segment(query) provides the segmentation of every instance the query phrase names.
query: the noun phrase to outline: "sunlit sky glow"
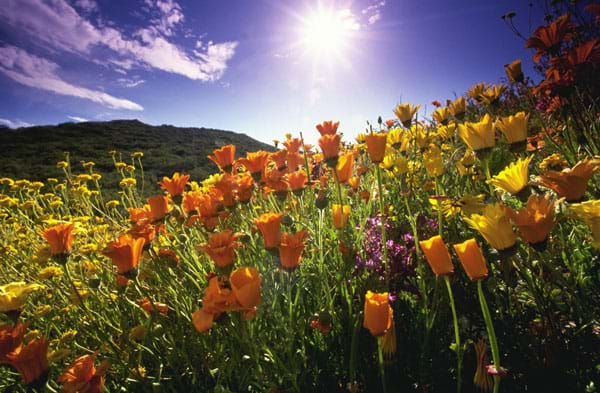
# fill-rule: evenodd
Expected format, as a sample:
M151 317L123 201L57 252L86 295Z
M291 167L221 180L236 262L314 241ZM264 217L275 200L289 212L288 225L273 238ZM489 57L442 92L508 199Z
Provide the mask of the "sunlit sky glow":
M524 42L509 31L500 17L508 11L517 11L516 24L526 36L541 22L541 10L534 6L530 21L528 2L518 1L488 2L460 0L452 1L364 0L329 1L225 0L144 0L128 1L90 0L2 0L0 6L0 122L12 127L85 121L137 118L147 123L219 128L242 132L268 143L286 133L302 131L310 142L316 140L315 124L327 119L340 120L342 131L350 138L363 130L367 121L392 117L393 106L402 101L424 104L430 111L430 101L456 97L477 81L499 82L503 76L503 65L517 58L523 59L525 72L531 74L531 54L523 48Z

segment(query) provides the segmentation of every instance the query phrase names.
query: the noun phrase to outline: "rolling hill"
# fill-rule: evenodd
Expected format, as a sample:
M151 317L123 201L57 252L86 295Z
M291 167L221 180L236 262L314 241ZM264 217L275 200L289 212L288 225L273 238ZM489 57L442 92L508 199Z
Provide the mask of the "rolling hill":
M217 166L206 158L214 149L227 144L235 144L237 148L236 157L244 155L248 151L263 150L273 150L273 147L253 139L246 135L227 131L203 128L185 128L166 125L154 126L143 123L137 120L116 120L107 122L66 123L54 126L36 126L13 130L5 129L0 130L0 146L2 146L0 158L0 177L22 178L43 181L50 177L59 177L63 175L62 170L55 166L58 161L64 160L65 153L69 153L73 173L84 173L82 161L95 161L95 171L103 175L102 183L104 187L115 189L120 179L115 170L113 160L108 151L115 150L123 162L131 163L131 153L139 151L143 152L144 177L147 183L154 183L163 177L177 171L188 173L196 180L200 180L217 171Z

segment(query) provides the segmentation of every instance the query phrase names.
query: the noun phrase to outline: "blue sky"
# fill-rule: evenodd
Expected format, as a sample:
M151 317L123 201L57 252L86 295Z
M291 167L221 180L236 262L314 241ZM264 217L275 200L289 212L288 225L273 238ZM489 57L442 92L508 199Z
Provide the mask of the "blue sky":
M147 123L219 128L242 132L266 142L301 130L311 143L318 138L313 125L327 119L340 120L342 131L350 137L363 130L367 120L392 117L393 106L402 101L428 105L433 99L444 100L461 94L475 82L499 82L504 75L503 65L517 58L523 59L525 73L531 74L531 53L524 49L524 42L509 30L500 17L508 11L516 11L515 23L526 36L530 33L528 1L455 1L377 0L315 1L239 0L148 0L122 1L98 0L1 0L0 11L0 122L12 126L53 124L71 121L137 118ZM541 23L541 9L533 7L531 30Z

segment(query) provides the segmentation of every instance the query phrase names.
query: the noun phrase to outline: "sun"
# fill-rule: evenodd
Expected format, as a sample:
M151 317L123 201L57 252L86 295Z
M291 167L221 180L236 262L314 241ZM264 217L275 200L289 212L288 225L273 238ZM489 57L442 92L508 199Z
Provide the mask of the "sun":
M330 8L325 8L321 7L311 10L302 18L299 33L299 43L306 55L313 57L320 57L326 54L332 56L342 57L344 53L350 45L353 35L358 28L358 25L349 10L338 10Z

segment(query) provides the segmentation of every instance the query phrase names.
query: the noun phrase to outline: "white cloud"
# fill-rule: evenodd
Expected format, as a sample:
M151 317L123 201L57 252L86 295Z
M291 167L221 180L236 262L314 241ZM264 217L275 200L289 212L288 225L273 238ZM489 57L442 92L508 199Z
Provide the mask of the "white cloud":
M136 87L146 82L145 81L145 80L133 78L134 79L126 78L120 78L116 80L120 85L124 87L131 88Z
M115 97L101 91L89 89L84 87L75 85L65 81L57 74L59 68L58 64L29 53L22 49L12 46L4 46L0 48L0 72L19 83L30 87L45 90L59 94L76 97L89 100L116 109L138 110L143 110L143 107L136 103L126 99Z
M3 125L9 128L14 129L24 127L29 127L33 126L33 124L26 122L21 121L17 119L18 120L12 120L0 118L0 125Z
M67 118L68 118L74 122L78 123L81 122L86 122L90 121L88 119L76 116L72 116L68 115Z
M98 6L95 0L75 0L75 5L84 11L88 13L95 12L98 8Z
M183 48L168 40L175 26L185 20L180 5L171 0L146 0L146 4L150 5L154 11L158 13L158 17L151 20L149 26L138 29L131 38L114 28L106 26L100 27L94 26L90 21L85 19L64 0L54 0L44 3L38 0L2 0L3 4L0 10L0 22L17 30L21 34L26 31L35 43L43 42L52 49L60 49L84 55L93 61L93 50L98 47L107 48L114 52L115 58L102 58L102 61L114 64L123 70L128 70L136 66L156 69L184 76L192 80L213 81L220 79L227 68L227 63L234 55L238 42L211 43L199 51L188 54Z
M370 5L360 12L367 18L368 25L372 25L381 19L382 13L381 15L382 9L386 4L386 0L380 0Z

